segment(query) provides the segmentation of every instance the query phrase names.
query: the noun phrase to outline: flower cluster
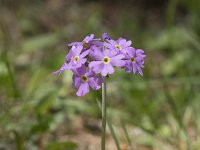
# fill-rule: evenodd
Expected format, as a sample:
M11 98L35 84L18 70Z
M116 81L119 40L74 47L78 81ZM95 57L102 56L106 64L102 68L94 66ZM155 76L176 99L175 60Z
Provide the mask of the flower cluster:
M71 70L73 73L73 80L72 87L78 90L77 91L76 96L82 96L89 92L90 87L95 90L101 89L101 84L103 81L103 77L114 73L116 67L124 68L127 73L133 72L135 74L140 73L138 74L143 75L142 70L144 66L144 59L145 57L143 49L136 49L131 47L132 41L124 39L125 38L120 38L116 40L111 39L107 33L104 33L101 38L95 39L93 34L86 36L82 42L74 42L67 45L71 48L69 52L66 56L66 61L59 70L54 73L60 73L65 70Z

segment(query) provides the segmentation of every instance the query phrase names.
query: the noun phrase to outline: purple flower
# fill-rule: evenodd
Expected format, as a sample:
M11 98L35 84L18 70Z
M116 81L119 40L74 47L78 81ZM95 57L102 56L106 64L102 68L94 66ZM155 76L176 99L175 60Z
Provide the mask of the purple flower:
M84 64L86 63L87 59L85 57L88 55L89 51L90 50L87 50L83 52L82 53L83 48L84 47L80 45L76 47L74 45L68 55L66 56L66 60L68 64L69 69L75 69L80 67Z
M144 68L143 63L144 65L144 60L145 54L144 56L144 51L140 49L136 50L135 49L131 47L131 48L128 49L126 55L125 53L125 57L126 63L124 67L126 71L127 72L129 73L133 71L135 75L137 72L141 75L143 75L142 69L140 68Z
M66 56L66 60L65 62L60 69L52 73L58 74L56 73L61 74L63 71L68 70L72 70L80 67L84 64L86 63L87 59L85 57L88 55L89 51L90 50L87 50L83 52L83 46L79 45L81 46L72 46L71 50L69 52Z
M89 92L89 87L90 87L95 90L97 90L101 88L102 78L100 77L95 76L95 73L94 72L90 70L86 71L86 69L84 65L82 66L81 67L74 70L73 80L72 87L76 89L77 89L76 95L78 96L82 96Z
M109 49L116 51L118 53L122 53L122 54L126 52L129 47L130 49L130 47L132 43L132 41L128 40L130 41L126 41L126 39L120 38L119 39L115 41L113 40L108 40L109 43L104 43L104 46L108 48Z
M105 75L114 73L114 68L113 66L123 67L125 65L125 61L121 59L125 58L124 57L124 55L120 54L115 54L117 53L111 50L107 49L103 51L99 48L97 47L93 47L93 51L90 52L90 55L95 61L90 62L89 64L89 68L90 68L96 73L101 73L102 76L107 76Z

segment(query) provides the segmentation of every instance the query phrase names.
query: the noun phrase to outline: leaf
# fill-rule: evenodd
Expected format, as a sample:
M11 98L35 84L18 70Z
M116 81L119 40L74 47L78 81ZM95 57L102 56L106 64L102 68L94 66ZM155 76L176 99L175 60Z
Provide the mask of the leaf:
M131 150L133 150L133 147L129 136L125 125L123 120L121 120L122 127L127 141L129 145Z
M38 119L37 123L32 126L31 130L31 134L41 134L48 131L50 127L50 125L53 120L53 116L49 116L45 115L47 116L42 115L44 116L38 115Z
M120 145L118 139L114 130L111 123L109 123L111 122L107 120L107 121L109 128L111 134L114 140L118 150L120 150Z

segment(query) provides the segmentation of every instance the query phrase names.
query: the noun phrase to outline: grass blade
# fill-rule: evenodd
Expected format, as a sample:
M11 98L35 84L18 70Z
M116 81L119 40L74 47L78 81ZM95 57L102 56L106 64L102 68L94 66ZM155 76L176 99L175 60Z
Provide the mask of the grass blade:
M131 150L135 150L134 149L133 147L129 136L125 125L123 120L121 120L122 127L127 141L129 145Z
M109 128L111 134L115 142L117 149L118 150L120 150L120 147L119 142L116 135L111 123L109 122L111 121L107 121Z

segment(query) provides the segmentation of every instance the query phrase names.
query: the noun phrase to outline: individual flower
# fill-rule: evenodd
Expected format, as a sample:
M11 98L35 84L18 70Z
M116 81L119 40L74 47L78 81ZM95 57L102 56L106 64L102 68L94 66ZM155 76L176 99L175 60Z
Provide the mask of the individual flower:
M131 47L131 48L128 49L125 55L125 59L126 63L124 67L126 71L127 72L129 73L133 71L134 74L139 73L141 75L143 75L142 69L140 68L143 68L144 60L145 54L144 56L144 51L140 49L137 50Z
M113 66L123 67L125 65L125 61L121 59L125 58L123 57L125 56L121 54L117 54L113 51L108 49L103 50L97 47L93 47L93 51L90 52L90 55L95 61L90 62L89 64L89 68L90 68L96 73L101 73L102 76L106 76L108 74L113 74L114 72L114 68Z
M77 47L73 46L71 50L67 56L66 55L66 60L68 64L69 69L75 69L80 67L84 64L86 63L87 59L85 57L88 55L89 51L90 50L87 50L83 52L82 53L83 47L84 46L78 45Z
M74 70L73 80L72 87L76 89L77 89L76 95L78 96L82 96L89 92L89 87L90 87L95 90L97 90L101 88L102 78L100 77L95 76L95 73L93 71L89 70L87 71L85 66L84 65L82 66L81 67Z
M126 52L129 47L130 49L130 47L132 43L133 42L129 40L128 42L126 39L120 38L119 39L115 41L113 40L108 40L107 39L108 43L106 42L105 41L104 46L108 48L109 49L116 51L117 53L121 53L122 54Z
M80 67L84 64L86 63L87 59L85 57L88 55L89 51L89 50L83 52L83 46L79 45L81 46L72 46L71 50L69 52L66 56L65 58L66 58L65 62L60 69L52 73L57 73L59 74L66 70L72 70Z

